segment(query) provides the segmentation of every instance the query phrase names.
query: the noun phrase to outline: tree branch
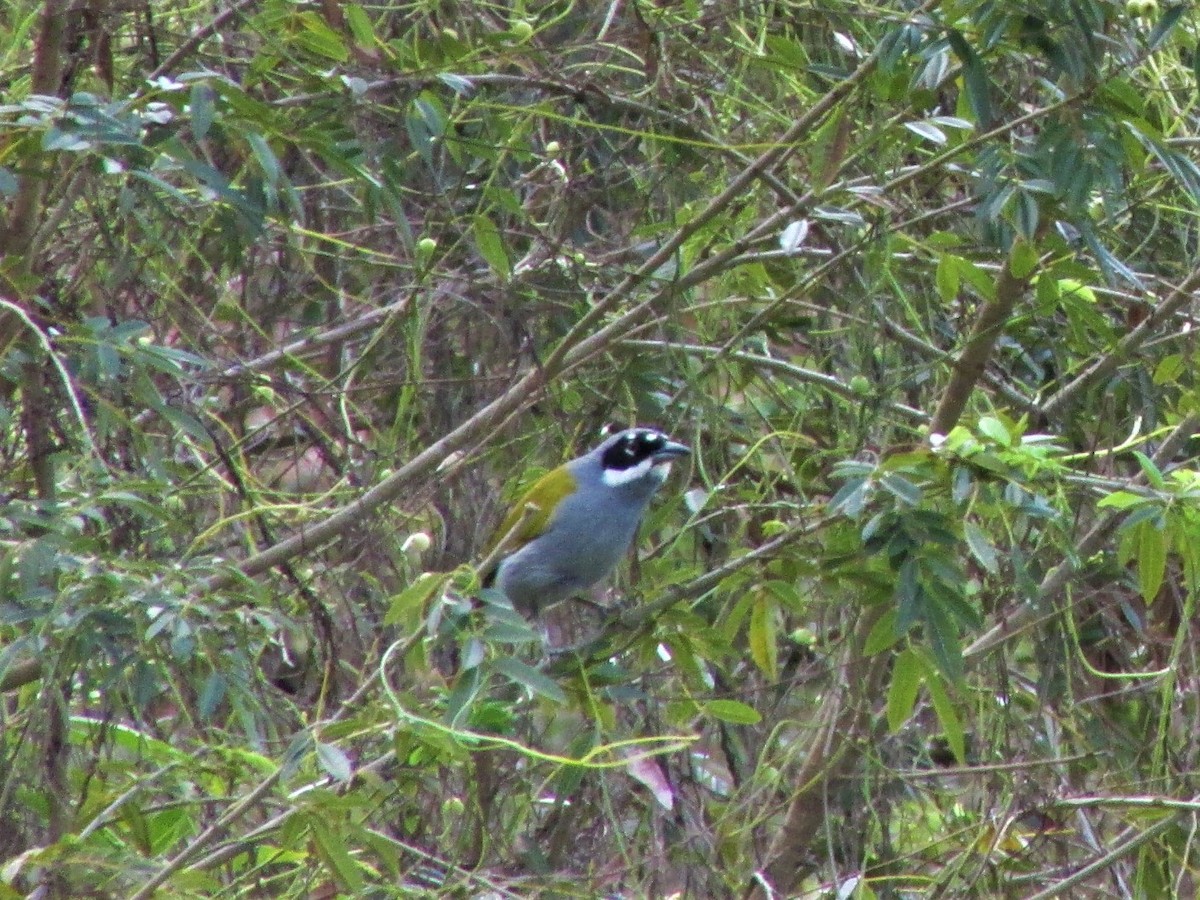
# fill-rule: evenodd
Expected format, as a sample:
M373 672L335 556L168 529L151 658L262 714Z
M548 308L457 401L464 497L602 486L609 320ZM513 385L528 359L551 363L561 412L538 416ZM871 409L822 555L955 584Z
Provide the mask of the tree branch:
M1028 276L1018 278L1012 272L1011 264L1014 254L1010 253L1009 264L1002 268L997 278L995 297L980 308L970 334L952 370L950 382L943 394L929 426L931 433L944 435L957 424L971 395L981 379L996 343L1012 313L1017 302L1027 290L1030 280ZM1028 245L1018 242L1013 249Z

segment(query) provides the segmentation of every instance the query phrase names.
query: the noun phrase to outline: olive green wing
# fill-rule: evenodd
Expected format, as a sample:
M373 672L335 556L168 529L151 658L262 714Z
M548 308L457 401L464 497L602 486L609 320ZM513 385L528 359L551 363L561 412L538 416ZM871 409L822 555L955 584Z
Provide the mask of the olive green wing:
M488 542L485 556L490 556L507 536L510 548L519 548L544 532L558 503L574 490L574 479L561 467L547 473L537 480L517 503L513 505ZM484 576L484 583L487 587L493 582L497 566L493 566ZM508 536L521 523L520 529L510 537ZM527 515L526 510L531 507L535 509Z

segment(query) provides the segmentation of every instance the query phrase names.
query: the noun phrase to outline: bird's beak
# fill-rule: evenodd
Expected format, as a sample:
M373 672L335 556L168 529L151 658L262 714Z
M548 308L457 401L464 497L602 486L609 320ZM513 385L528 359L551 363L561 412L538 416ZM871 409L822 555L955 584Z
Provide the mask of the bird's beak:
M685 445L671 441L668 441L663 447L654 454L653 459L656 464L660 463L669 462L676 458L691 454L691 449Z

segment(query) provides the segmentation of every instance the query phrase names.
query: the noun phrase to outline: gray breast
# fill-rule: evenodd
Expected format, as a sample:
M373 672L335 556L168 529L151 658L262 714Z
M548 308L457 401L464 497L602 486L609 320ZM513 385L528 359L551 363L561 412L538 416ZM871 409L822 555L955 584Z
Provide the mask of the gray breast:
M618 566L636 535L638 526L657 484L645 484L605 490L583 491L563 500L546 532L504 561L497 574L497 584L519 611L530 614L581 593L606 577ZM576 474L577 478L595 477L598 473L585 470Z

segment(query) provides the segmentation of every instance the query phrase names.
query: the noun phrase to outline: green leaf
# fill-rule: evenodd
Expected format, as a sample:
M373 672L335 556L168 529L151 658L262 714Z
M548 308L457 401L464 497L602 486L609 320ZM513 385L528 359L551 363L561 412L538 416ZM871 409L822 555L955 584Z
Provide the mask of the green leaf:
M1156 386L1160 386L1177 382L1188 368L1183 354L1170 354L1162 358L1154 369L1153 381Z
M965 737L962 723L955 709L943 680L939 674L926 666L924 683L930 694L934 709L949 746L960 764L966 764Z
M718 720L739 725L753 725L761 721L761 716L753 707L735 700L722 699L709 701L703 705L704 711Z
M960 289L961 283L958 271L959 257L948 253L940 254L935 272L935 282L940 298L948 303L956 300Z
M371 20L360 5L353 3L348 3L342 7L348 27L356 43L363 47L370 48L376 45L377 41Z
M483 630L483 637L489 641L510 644L520 644L538 641L538 634L521 615L514 610L511 615L522 618L520 622L491 619Z
M919 655L911 649L906 649L898 655L893 666L887 701L887 718L889 729L892 733L897 732L909 718L915 705L922 679L923 667Z
M1144 453L1140 451L1134 451L1134 455L1137 460L1151 487L1157 490L1161 490L1165 489L1165 480L1163 474L1155 463Z
M526 688L535 694L560 704L566 704L566 695L558 684L543 673L512 657L502 657L493 661L492 668L515 683Z
M1098 501L1097 506L1101 508L1110 508L1120 510L1129 508L1147 502L1148 498L1142 495L1122 490L1118 490Z
M213 671L206 679L198 701L198 713L200 718L205 721L210 720L226 696L227 683L225 678L221 673Z
M838 490L830 500L828 506L831 512L839 512L849 518L856 518L864 509L867 497L866 488L870 480L865 477L851 477Z
M348 846L342 836L340 829L328 826L315 809L309 819L310 832L319 857L340 886L354 895L359 895L363 886L362 874L350 854Z
M901 639L902 635L898 633L896 625L897 613L896 609L890 609L882 615L872 628L864 644L863 654L869 657L890 648Z
M963 78L966 97L980 129L988 129L992 123L992 116L990 102L990 86L986 71L980 58L959 31L951 29L946 34L951 49L963 64Z
M973 522L967 521L964 525L964 535L969 549L973 556L988 573L995 574L998 570L998 560L995 548L984 531Z
M963 676L963 660L958 628L954 611L937 593L927 593L922 618L931 650L941 672L954 681L959 681Z
M84 139L75 131L57 127L53 127L44 134L42 141L42 149L48 153L63 151L70 152L86 150L92 148L92 142Z
M1200 89L1200 44L1198 44L1192 49L1191 60L1192 83Z
M273 185L278 184L281 178L282 172L278 159L266 140L261 134L251 131L246 133L245 137L251 148L267 183Z
M348 756L336 745L317 741L315 748L316 754L322 769L335 780L344 783L351 781L353 773L353 765Z
M384 618L384 623L388 625L410 624L417 618L423 615L425 604L434 594L439 593L452 577L450 573L432 573L426 572L418 576L416 580L392 599Z
M308 11L299 13L302 30L296 37L297 43L311 52L339 62L347 62L350 54L341 36L326 24L323 18L315 12Z
M454 686L446 700L444 718L452 727L458 727L484 686L488 672L484 666L478 665L459 672Z
M198 82L192 85L189 97L189 108L191 119L191 132L195 140L202 141L209 133L214 117L214 91L209 85Z
M986 300L995 300L995 279L993 274L968 260L960 257L958 265L958 273L961 280L968 284L979 296Z
M1155 26L1147 40L1148 49L1152 51L1156 50L1164 40L1169 32L1174 28L1190 4L1180 2L1168 5L1160 19Z
M444 122L438 112L437 107L422 96L414 99L405 118L405 126L410 141L417 152L428 167L434 168L433 150L435 139L441 138Z
M1005 447L1012 446L1013 438L1006 426L997 417L985 416L980 419L977 427L980 434Z
M777 616L777 607L774 599L765 593L759 592L752 607L748 635L749 647L752 659L768 679L773 680L778 679Z
M157 402L151 398L146 398L149 405L180 432L189 436L199 445L209 449L212 445L212 437L201 422L189 413L165 403Z
M1148 603L1152 603L1157 596L1164 580L1167 549L1167 542L1164 530L1152 521L1143 521L1137 527L1137 547L1136 554L1139 588L1143 599Z
M1039 260L1039 254L1033 245L1028 240L1018 240L1013 245L1008 264L1010 274L1019 279L1025 279L1032 275L1036 268Z
M511 264L499 230L495 223L487 215L479 214L473 217L473 232L477 248L480 254L497 276L504 281L509 279L511 272Z
M1016 278L1027 278L1036 268L1037 256L1034 252L1032 260L1020 252L1020 248L1029 246L1027 242L1033 240L1036 235L1040 218L1040 209L1037 199L1027 189L1016 192L1015 223L1019 233L1025 240L1015 248L1015 252L1009 261L1010 271Z
M814 134L809 144L811 149L809 157L810 167L814 184L820 187L827 187L836 175L847 151L847 136L849 132L846 126L846 107L840 106L834 109ZM778 37L773 45L768 37L769 46L777 50L779 46L796 47L794 43ZM797 63L797 68L802 68L809 63L805 60Z
M922 600L923 594L918 577L918 564L916 558L910 556L902 563L896 580L895 593L897 604L897 614L895 626L897 636L905 635L922 616Z
M884 474L879 481L881 486L907 506L913 507L918 505L921 501L923 494L921 487L898 474L889 472Z
M1146 522L1153 522L1157 528L1162 526L1163 508L1161 504L1154 502L1147 502L1139 507L1132 510L1123 520L1120 526L1121 532L1134 532L1138 526Z
M793 582L777 579L773 579L763 583L761 587L779 601L782 607L794 613L803 614L807 609L808 605Z

